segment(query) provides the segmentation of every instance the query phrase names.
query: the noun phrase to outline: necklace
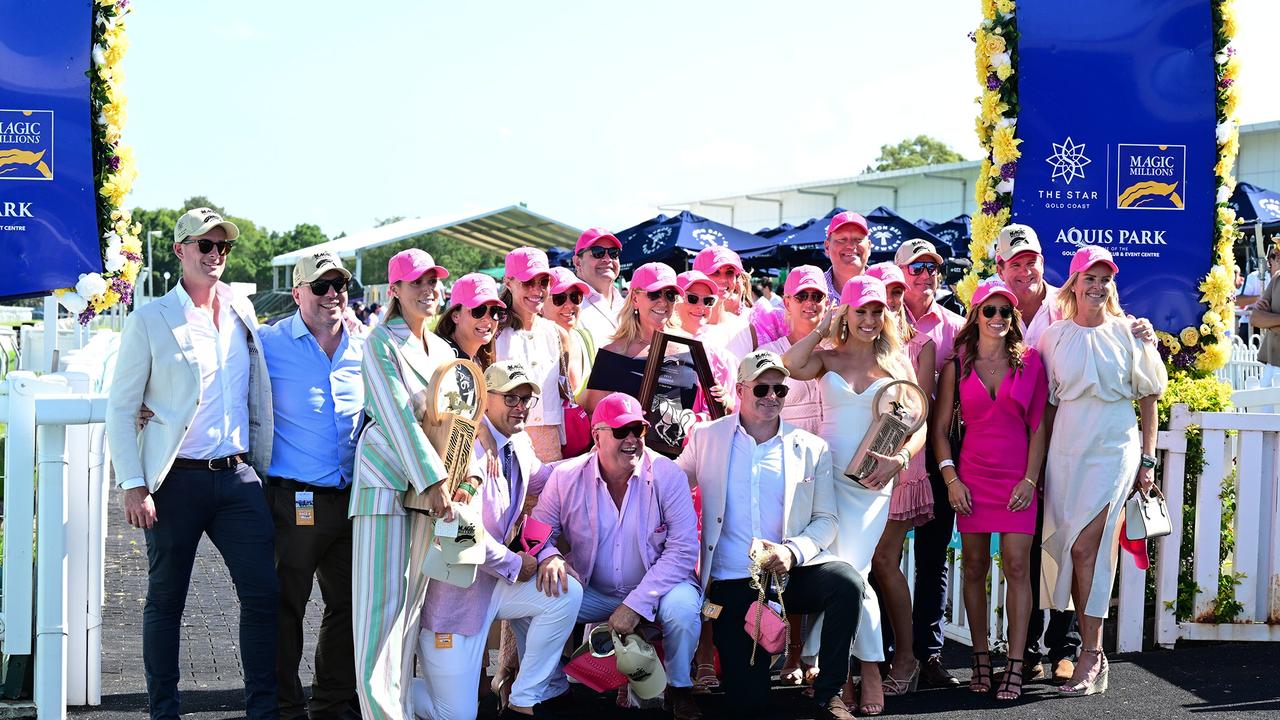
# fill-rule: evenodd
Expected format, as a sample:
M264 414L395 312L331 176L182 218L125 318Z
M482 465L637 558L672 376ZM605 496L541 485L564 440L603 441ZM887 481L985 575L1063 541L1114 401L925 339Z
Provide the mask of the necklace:
M982 368L977 368L981 371L993 377L1003 372L1007 364L1003 358L984 358L979 355L978 360L990 363L997 363L996 367L988 369ZM978 367L977 362L975 362L973 366Z

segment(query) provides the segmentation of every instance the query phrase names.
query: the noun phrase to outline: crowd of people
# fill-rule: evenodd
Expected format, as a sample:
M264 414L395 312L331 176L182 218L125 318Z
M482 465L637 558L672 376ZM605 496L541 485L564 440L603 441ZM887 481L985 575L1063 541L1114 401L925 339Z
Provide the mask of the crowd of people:
M868 223L853 211L832 217L824 246L830 267L791 267L780 286L755 286L737 254L723 246L704 248L685 272L651 261L622 281L618 238L599 228L582 233L571 268L551 268L543 251L526 247L507 254L502 282L476 272L455 278L419 248L402 251L388 261L388 301L371 328L349 307L350 272L328 251L300 258L291 273L296 314L260 328L247 301L219 280L239 230L212 210L196 207L177 220L173 246L183 274L171 292L134 312L124 325L106 426L127 520L145 531L149 570L142 655L152 718L179 717L179 634L197 544L207 534L229 567L240 602L246 712L249 718L474 718L483 693L495 692L505 717L556 717L571 703L565 655L588 638L589 656L614 657L631 682L617 692L620 707L663 702L677 720L701 718L699 695L720 690L734 717L767 713L773 670L784 684L805 685L822 718L875 714L921 685L962 686L941 660L952 528L962 536L963 593L974 645L968 691L1015 701L1030 681L1056 681L1063 697L1104 692L1109 678L1101 636L1119 558L1125 497L1154 483L1157 399L1168 382L1150 323L1122 313L1114 280L1120 268L1105 247L1081 246L1060 289L1045 282L1043 252L1034 228L1014 224L999 233L997 275L980 281L964 316L937 303L943 259L927 240L906 240L892 262L869 266ZM466 481L455 483L423 426L438 369L459 358L478 365L486 388ZM913 382L930 401L928 418L892 455L869 451L869 472L851 471L883 390ZM992 532L998 534L1008 628L1007 660L998 674L985 633ZM309 701L299 679L305 608L317 580L325 603ZM469 521L478 553L449 559L467 581L439 580L428 558ZM914 532L914 595L901 568L904 538ZM660 366L641 402L651 356Z

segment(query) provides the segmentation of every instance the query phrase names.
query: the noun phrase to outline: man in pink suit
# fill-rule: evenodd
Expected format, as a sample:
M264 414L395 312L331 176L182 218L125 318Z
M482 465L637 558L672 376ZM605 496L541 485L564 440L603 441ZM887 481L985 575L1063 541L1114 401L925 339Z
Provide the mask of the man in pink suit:
M677 720L693 720L702 716L692 696L691 663L700 632L700 594L695 570L699 552L697 523L687 476L674 462L646 448L643 440L650 424L644 419L640 403L629 395L614 392L600 401L591 416L595 449L587 455L560 463L553 472L531 516L552 526L551 538L539 556L538 585L551 596L569 587L570 574L580 581L584 591L578 622L607 622L620 636L633 633L641 621L657 622L662 630L668 686L667 699ZM563 558L554 546L561 534L567 539L571 551ZM556 680L567 688L562 675Z

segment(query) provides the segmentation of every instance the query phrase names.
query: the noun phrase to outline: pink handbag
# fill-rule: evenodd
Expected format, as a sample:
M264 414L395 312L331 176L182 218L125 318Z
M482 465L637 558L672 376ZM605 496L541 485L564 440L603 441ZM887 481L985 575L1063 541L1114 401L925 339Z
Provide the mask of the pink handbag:
M758 598L749 606L744 621L744 628L753 641L752 653L750 663L754 666L757 646L764 648L769 655L783 653L785 658L789 651L790 639L790 626L785 617L785 603L782 596L782 583L776 574L760 572L756 574L757 567L753 561L751 568L753 573L752 582L759 590ZM782 607L782 616L766 603L766 589L771 579L776 588L779 601Z

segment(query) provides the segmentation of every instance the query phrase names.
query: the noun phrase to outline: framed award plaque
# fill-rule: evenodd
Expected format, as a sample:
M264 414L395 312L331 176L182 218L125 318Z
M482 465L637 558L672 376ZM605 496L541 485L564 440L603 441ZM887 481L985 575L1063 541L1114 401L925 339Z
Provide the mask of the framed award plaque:
M702 341L687 336L656 331L651 345L638 398L651 425L651 429L645 441L647 447L669 457L677 457L683 446L684 439L697 419L693 411L694 401L699 389L704 389L703 395L712 419L724 416L724 408L704 390L716 385ZM687 347L687 352L667 354L669 343Z

